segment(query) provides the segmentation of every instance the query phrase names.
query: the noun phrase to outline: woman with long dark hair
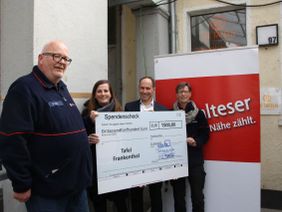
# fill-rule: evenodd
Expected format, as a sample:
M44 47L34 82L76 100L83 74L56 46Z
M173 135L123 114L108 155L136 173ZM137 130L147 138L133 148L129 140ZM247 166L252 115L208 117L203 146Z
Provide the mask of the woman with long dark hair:
M107 204L107 199L108 199L114 202L118 212L127 212L126 200L127 192L126 190L119 191L103 194L98 195L97 186L97 175L96 152L96 145L99 141L99 136L95 132L95 119L99 112L107 112L122 111L122 106L116 98L113 92L111 84L108 80L100 80L95 83L93 88L91 97L85 104L86 108L83 110L82 114L88 135L89 142L91 146L93 161L93 184L88 190L88 194L89 198L93 203L94 208L96 212L106 212Z

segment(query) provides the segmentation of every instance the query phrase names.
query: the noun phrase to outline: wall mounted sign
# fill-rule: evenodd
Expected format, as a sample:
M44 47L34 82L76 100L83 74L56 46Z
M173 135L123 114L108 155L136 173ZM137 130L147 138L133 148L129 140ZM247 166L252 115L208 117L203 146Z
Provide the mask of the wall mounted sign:
M261 114L264 115L279 115L281 112L282 92L282 90L279 88L270 87L266 88L267 87L263 87L261 88L260 89L260 98Z
M257 26L256 29L256 41L257 45L262 46L274 45L278 45L278 24L271 24L273 25L269 25Z

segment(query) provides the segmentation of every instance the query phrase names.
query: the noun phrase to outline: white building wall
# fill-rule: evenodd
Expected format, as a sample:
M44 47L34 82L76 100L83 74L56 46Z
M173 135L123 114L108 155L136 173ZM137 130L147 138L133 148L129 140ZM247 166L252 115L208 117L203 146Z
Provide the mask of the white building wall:
M282 168L281 164L282 160L281 153L282 155L282 145L281 141L282 133L282 127L278 125L279 115L269 115L261 114L261 163L262 167L261 174L262 179L261 184L262 189L267 189L279 191L282 191ZM277 46L259 47L260 73L260 88L266 88L273 87L281 89L282 82L281 73L281 42ZM250 9L252 12L248 14L251 21L249 27L252 33L252 44L255 44L256 40L256 32L255 27L257 26L271 24L279 24L281 17L280 4L270 6ZM256 0L252 0L251 4L257 4ZM279 33L279 41L281 41L281 32ZM281 25L279 27L281 30Z
M67 0L50 0L46 1L38 0L34 0L34 51L39 52L44 44L49 40L56 39L63 40L68 46L70 51L70 55L73 61L65 75L64 79L73 97L77 97L75 101L79 104L85 100L85 94L91 92L95 82L100 79L107 79L107 1L103 0L75 0L71 1ZM34 63L37 59L36 53L34 57Z
M0 66L0 72L1 79L0 83L1 95L1 100L5 96L6 92L12 81L18 77L22 75L30 72L33 64L33 59L32 61L33 53L33 1L11 0L1 0L0 9Z

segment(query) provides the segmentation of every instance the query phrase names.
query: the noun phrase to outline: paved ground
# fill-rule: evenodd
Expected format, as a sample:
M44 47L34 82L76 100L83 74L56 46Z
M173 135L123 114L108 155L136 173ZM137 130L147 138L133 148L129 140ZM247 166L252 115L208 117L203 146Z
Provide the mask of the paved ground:
M266 209L262 208L261 211L262 212L282 212L282 210Z

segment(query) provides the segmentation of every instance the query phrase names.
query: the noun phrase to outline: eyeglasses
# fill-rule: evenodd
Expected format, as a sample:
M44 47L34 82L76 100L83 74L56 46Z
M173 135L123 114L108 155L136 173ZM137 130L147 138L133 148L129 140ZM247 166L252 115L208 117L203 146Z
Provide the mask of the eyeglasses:
M59 54L47 52L43 53L42 54L42 55L47 56L52 56L52 57L54 61L59 63L60 62L62 61L60 60L64 60L65 64L66 62L68 66L72 61L72 59L68 57L63 56Z
M187 94L191 91L184 90L180 90L176 93L181 94L185 93L183 94Z

